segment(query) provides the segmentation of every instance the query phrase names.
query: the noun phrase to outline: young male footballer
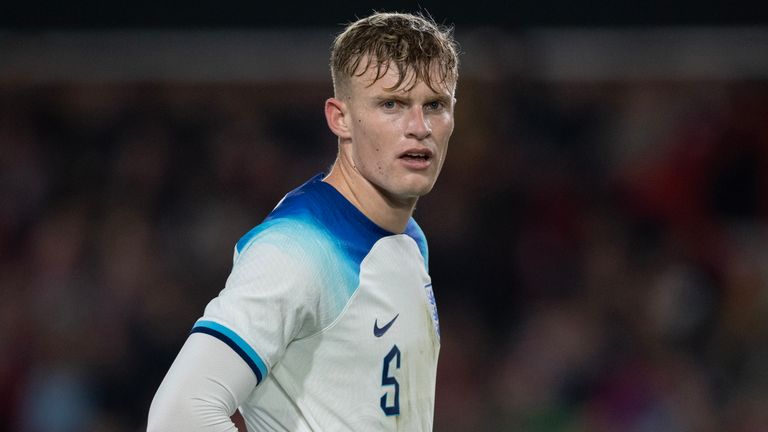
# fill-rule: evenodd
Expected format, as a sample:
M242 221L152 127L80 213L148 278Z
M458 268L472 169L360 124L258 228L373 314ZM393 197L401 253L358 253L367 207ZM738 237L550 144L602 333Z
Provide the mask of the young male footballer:
M325 102L325 115L329 128L338 138L338 155L329 173L317 175L285 196L263 222L237 241L232 271L222 292L208 304L160 386L151 405L148 418L148 431L236 431L230 416L239 408L249 431L432 431L435 383L440 337L437 310L428 269L428 251L424 234L411 216L418 199L431 190L443 166L454 125L455 90L458 76L457 48L450 29L437 25L431 18L403 13L374 13L347 26L334 42L330 61L335 95Z

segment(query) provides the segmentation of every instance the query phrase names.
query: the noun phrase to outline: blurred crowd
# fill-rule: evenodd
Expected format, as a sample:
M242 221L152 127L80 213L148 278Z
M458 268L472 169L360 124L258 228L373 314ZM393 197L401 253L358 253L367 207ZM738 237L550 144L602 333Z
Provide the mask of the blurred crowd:
M628 432L748 432L768 430L768 141L768 82L543 82L511 78L486 81L466 79L458 86L457 124L444 171L434 191L420 201L415 215L430 241L430 266L443 330L435 415L435 431ZM282 195L331 165L336 141L326 127L321 106L331 90L328 83L182 84L177 83L0 85L0 432L141 431L155 390L205 304L224 286L236 241L270 211Z

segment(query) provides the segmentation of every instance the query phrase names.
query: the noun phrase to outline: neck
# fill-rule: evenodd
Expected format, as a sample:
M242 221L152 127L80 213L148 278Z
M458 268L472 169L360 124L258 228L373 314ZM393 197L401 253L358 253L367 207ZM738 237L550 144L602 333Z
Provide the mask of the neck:
M324 181L330 184L367 217L380 227L394 233L403 233L414 210L417 198L399 199L390 195L366 179L349 163L343 157L339 156L333 166L330 173L325 177Z

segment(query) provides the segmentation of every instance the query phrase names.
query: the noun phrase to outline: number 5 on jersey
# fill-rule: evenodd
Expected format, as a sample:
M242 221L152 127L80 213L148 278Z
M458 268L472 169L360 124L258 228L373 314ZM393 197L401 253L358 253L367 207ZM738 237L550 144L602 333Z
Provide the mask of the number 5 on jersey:
M389 386L393 387L382 395L380 401L380 405L383 411L387 416L400 415L399 394L399 384L390 369L394 361L394 369L399 369L401 362L401 352L395 344L383 359L382 378L382 387ZM388 398L389 394L392 396Z

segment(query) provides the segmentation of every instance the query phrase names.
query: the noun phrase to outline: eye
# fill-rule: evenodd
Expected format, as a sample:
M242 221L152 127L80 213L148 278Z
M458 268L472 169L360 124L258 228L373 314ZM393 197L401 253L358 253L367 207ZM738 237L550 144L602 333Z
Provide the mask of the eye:
M397 106L397 102L393 100L386 100L381 103L381 106L386 109L393 109Z
M444 105L441 101L434 101L427 103L425 106L426 109L430 111L436 111L442 109Z

